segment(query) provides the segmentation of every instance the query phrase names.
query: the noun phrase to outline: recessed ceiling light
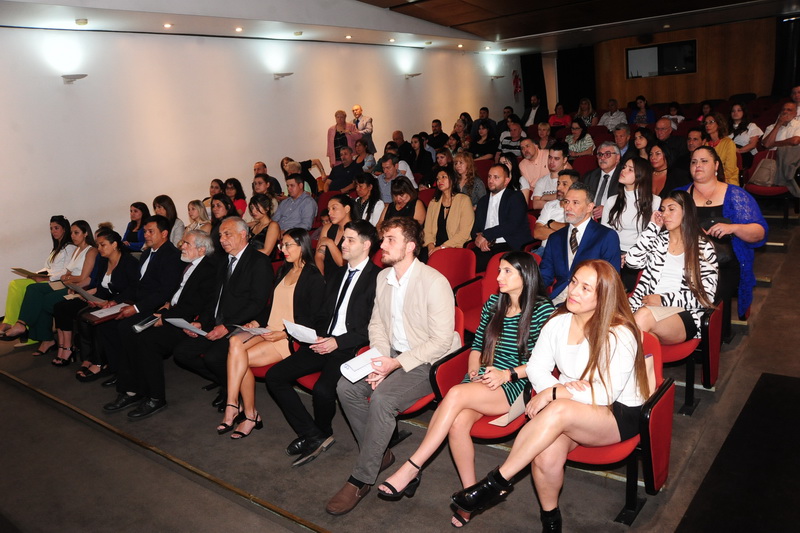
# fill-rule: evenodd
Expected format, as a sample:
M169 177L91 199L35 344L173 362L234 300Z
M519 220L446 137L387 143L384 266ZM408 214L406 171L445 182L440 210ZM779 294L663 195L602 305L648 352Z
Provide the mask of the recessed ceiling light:
M389 41L390 43L394 43L395 41L395 39L394 38L390 38Z
M88 19L84 18L77 18L79 19L75 19L75 24L79 26L84 26L88 24Z
M489 46L485 46L485 50L489 50L492 48Z
M432 45L432 41L427 41L423 44L428 45Z
M505 52L509 49L506 48L503 48L502 47L501 52Z
M242 33L243 29L242 27L237 27L236 26L235 31L240 33L241 31Z
M458 48L463 48L463 44L458 44Z
M346 35L345 38L349 40L350 39L352 39L352 36L350 35Z
M303 32L301 31L295 31L294 34L296 36L302 36L303 34Z
M166 29L168 29L172 28L172 24L170 23L166 23L162 26Z
M663 27L664 29L668 29L672 27L671 26L670 24L664 24Z

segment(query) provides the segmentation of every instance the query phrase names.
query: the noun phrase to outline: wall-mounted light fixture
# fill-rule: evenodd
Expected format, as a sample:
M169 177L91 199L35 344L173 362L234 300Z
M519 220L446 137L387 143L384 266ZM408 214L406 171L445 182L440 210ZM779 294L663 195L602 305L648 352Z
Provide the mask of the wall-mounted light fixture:
M407 80L421 75L421 73L406 73L405 75L405 79Z
M506 77L503 75L493 75L489 77L493 80L500 79Z
M62 75L63 80L64 84L72 84L77 80L79 80L87 77L87 74L68 74L66 75Z
M279 80L282 78L293 75L295 73L291 72L285 72L281 73L274 73L273 76L274 76L274 80Z

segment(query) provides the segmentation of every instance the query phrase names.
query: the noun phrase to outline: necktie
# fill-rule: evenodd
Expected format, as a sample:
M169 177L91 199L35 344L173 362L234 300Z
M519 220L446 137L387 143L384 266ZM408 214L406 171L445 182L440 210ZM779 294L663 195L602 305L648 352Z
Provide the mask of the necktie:
M571 234L569 241L570 247L573 254L575 254L578 248L577 234L578 230L577 228L573 228Z
M230 279L231 276L234 269L235 261L236 263L237 259L235 256L231 256L229 264L227 269L226 280L226 281Z
M335 307L331 323L328 333L330 335L334 329L336 325L339 312L350 284L354 276L358 272L357 268L353 270L349 270L347 279L345 281Z
M224 323L224 318L223 314L220 309L221 299L226 286L231 276L233 271L234 265L237 260L236 256L231 256L227 270L225 283L221 287L215 312L216 316L216 324L219 325Z
M597 196L595 200L596 205L604 205L604 199L609 179L609 174L604 173L602 176L602 181L600 187L598 188L598 192Z

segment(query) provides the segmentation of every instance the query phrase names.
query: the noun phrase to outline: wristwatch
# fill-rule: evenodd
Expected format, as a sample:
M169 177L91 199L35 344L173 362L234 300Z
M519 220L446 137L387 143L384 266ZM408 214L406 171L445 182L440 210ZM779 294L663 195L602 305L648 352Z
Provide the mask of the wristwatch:
M551 227L551 223L555 220L551 219L547 222L546 226L548 229L552 229Z
M517 373L515 368L511 367L513 368L510 368L510 382L513 383L517 382L519 379L519 377Z

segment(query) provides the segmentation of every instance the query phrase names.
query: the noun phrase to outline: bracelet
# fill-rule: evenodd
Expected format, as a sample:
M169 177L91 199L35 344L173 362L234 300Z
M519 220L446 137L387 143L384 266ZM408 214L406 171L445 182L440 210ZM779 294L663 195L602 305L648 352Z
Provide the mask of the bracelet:
M552 396L552 400L556 400L557 398L556 399L557 390L555 385L553 388Z

